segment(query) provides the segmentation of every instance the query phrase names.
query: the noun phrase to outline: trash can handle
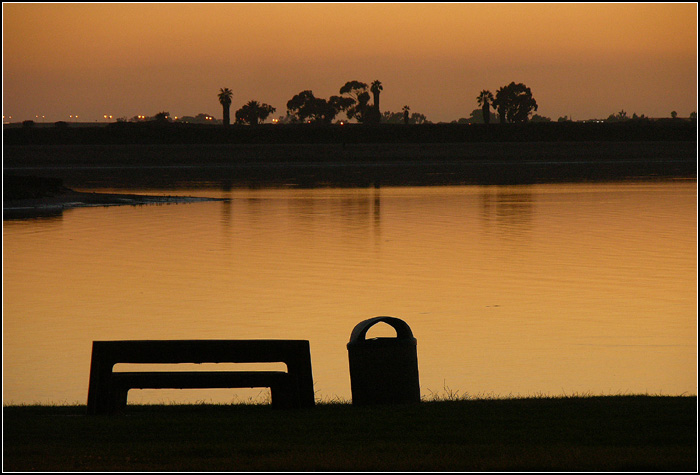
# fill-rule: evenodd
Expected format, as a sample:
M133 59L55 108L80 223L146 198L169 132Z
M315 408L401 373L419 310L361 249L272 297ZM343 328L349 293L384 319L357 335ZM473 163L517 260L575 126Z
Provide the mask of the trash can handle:
M397 339L405 339L407 340L414 339L411 329L404 321L398 318L387 316L381 316L377 317L371 318L357 324L351 334L350 343L365 340L368 329L377 323L382 322L386 323L394 328L397 333Z

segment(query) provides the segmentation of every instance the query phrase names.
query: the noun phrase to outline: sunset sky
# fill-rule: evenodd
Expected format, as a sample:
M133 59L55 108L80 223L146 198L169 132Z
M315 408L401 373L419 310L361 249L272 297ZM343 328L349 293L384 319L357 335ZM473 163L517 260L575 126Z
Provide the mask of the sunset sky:
M494 91L512 81L526 83L539 105L538 114L555 119L566 115L578 119L604 118L621 110L653 117L669 117L673 110L682 118L697 110L697 3L608 4L330 3L123 4L105 3L43 4L3 3L3 115L14 122L44 116L46 122L68 119L77 114L81 121L103 121L104 114L127 118L167 111L177 116L207 113L221 119L222 112L216 96L222 86L234 90L232 112L251 100L267 103L278 109L271 117L284 116L288 99L308 88L318 97L336 95L347 80L382 81L381 109L399 112L405 104L434 122L466 118L477 106L476 97L482 89Z

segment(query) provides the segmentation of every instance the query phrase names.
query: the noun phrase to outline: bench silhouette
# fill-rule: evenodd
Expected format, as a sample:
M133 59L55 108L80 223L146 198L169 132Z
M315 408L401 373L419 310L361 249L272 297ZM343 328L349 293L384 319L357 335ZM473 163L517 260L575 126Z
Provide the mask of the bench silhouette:
M314 397L309 342L305 340L124 340L120 341L93 341L87 408L88 414L109 414L117 412L126 406L128 390L136 388L223 388L269 387L271 391L271 405L276 408L314 407ZM265 363L282 362L287 365L287 371L226 371L114 372L113 367L118 363L168 364L185 363Z

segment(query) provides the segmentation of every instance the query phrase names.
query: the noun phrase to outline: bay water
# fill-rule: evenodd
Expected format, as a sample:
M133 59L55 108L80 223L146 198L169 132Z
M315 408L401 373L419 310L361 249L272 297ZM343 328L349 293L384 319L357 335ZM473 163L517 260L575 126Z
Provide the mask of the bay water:
M206 185L175 190L133 189L118 192L214 197L228 200L182 204L75 208L53 217L3 221L3 404L86 404L92 341L130 339L306 339L310 341L315 390L318 400L349 400L351 396L347 344L354 325L373 316L395 316L407 322L417 340L421 394L490 397L579 394L697 394L697 184L695 180L490 186L281 189L220 189ZM267 389L218 389L214 390L131 390L128 401L140 403L230 402L266 399ZM283 365L147 365L171 369L281 369ZM380 323L367 336L394 336L392 328ZM117 365L117 369L133 369L138 365Z

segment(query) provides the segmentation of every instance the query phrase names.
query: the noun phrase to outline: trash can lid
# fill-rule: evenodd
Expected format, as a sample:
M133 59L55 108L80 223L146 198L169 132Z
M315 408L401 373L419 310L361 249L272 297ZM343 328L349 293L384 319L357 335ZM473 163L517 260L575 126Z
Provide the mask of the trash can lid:
M349 344L355 344L366 340L367 331L374 325L381 322L386 323L394 328L397 333L396 339L405 340L415 340L411 330L407 323L400 319L395 317L385 316L379 316L362 321L355 326L351 334Z

